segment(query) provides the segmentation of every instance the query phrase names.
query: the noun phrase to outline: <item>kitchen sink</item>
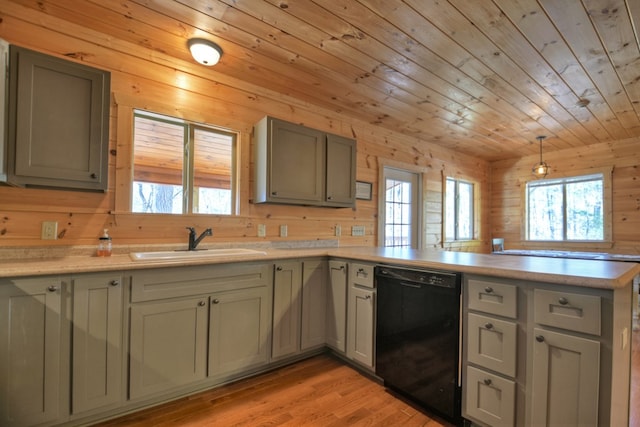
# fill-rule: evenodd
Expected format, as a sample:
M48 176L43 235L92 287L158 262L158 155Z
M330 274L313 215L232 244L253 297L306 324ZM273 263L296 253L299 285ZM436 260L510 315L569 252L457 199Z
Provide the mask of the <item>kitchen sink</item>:
M246 256L255 255L266 255L266 252L262 251L244 248L221 248L219 249L209 249L190 251L178 251L180 250L172 251L138 252L130 253L131 259L135 261L168 261L173 260L196 259L209 258Z

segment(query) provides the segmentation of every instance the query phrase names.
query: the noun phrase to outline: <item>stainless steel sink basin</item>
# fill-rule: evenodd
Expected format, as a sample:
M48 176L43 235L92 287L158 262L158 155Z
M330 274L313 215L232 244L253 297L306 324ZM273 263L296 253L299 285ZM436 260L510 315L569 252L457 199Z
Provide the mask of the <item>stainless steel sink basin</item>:
M218 258L216 257L233 257L255 255L266 255L266 252L257 250L242 248L221 248L219 249L210 249L191 251L168 251L146 252L138 252L130 253L131 259L135 261L163 261L187 259Z

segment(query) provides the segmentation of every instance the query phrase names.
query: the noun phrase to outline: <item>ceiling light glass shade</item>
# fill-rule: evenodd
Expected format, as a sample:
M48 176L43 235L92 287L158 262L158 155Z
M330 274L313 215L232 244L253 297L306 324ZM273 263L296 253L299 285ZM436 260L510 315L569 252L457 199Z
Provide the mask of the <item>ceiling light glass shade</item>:
M217 44L205 39L196 38L188 40L188 46L193 57L198 63L208 66L212 66L218 63L222 55L222 49Z
M539 163L535 164L532 169L532 174L538 178L544 178L549 172L549 166L543 161L542 156L542 140L546 138L546 136L538 136L537 138L539 142L540 150L540 159Z

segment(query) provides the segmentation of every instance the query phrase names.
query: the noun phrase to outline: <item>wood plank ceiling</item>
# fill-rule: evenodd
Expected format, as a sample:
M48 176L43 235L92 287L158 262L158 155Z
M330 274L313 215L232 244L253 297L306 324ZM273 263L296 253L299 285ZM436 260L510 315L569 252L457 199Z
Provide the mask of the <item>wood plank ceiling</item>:
M111 47L132 45L184 61L192 61L186 47L187 38L202 36L218 43L225 52L219 65L202 71L223 84L226 79L288 97L490 161L538 153L537 135L547 135L544 150L556 150L640 136L640 0L172 0L97 0L80 2L76 0L11 0L17 3L106 35L104 43Z

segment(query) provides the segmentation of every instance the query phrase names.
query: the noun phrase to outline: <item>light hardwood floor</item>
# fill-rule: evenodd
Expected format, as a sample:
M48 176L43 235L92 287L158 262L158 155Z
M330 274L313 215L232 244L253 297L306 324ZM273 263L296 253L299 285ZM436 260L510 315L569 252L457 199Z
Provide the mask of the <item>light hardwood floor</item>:
M256 377L208 391L100 424L99 427L132 426L176 426L185 427L208 426L318 426L327 427L350 426L406 426L451 427L449 423L434 417L430 417L386 391L382 386L329 355L322 355ZM633 337L631 403L630 427L640 427L640 332L635 331Z

